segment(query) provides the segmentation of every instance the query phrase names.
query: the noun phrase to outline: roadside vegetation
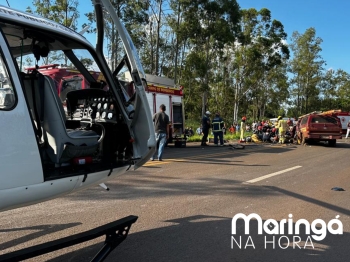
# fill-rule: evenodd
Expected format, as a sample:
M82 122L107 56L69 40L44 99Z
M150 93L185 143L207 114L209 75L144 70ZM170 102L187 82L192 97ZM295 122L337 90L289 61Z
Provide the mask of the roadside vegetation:
M224 135L224 140L228 141L235 140L239 140L240 136L241 135L237 133L233 134L229 134L231 133ZM187 142L201 142L202 136L196 134L192 136L187 138ZM249 136L252 134L246 131L245 136ZM214 138L212 134L209 134L209 139Z

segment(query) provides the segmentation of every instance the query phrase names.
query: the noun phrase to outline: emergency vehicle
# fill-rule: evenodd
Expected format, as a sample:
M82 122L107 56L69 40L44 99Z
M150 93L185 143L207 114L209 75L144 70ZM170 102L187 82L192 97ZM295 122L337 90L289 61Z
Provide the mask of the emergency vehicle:
M183 96L183 86L175 86L174 80L166 77L161 77L149 74L145 74L147 82L146 95L150 109L152 115L159 111L159 106L163 103L166 107L166 112L169 116L171 124L171 128L170 143L172 138L179 137L184 133L184 123L185 119L184 115ZM131 81L129 72L126 72L125 76L125 80L129 82Z
M89 88L89 83L79 71L73 68L63 67L59 64L50 64L48 65L42 65L38 67L32 67L26 68L27 73L31 73L36 70L37 70L44 75L46 75L53 79L59 96L62 101L64 101L68 92L81 89ZM97 71L89 71L90 75L93 76L96 81L106 81L102 73Z
M342 133L345 134L346 134L347 130L347 126L350 119L350 112L342 112L342 110L330 110L322 113L327 114L332 114L338 117L340 120L342 128Z

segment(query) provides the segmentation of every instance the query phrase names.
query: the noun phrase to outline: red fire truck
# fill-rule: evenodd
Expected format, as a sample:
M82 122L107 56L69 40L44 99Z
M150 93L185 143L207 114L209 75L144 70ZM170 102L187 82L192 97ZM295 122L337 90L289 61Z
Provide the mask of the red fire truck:
M166 107L166 112L169 116L172 128L171 129L172 134L170 137L170 141L172 137L179 137L183 134L184 130L184 121L183 92L183 87L181 86L176 87L173 79L146 74L147 85L148 87L146 91L147 98L150 108L152 115L159 111L159 106L163 103ZM129 82L131 78L129 74L126 74L125 77L126 81Z
M48 65L42 65L37 69L43 74L51 77L55 82L58 94L62 101L66 99L66 95L69 91L88 88L88 83L81 75L78 70L62 67L58 64L52 64ZM90 71L90 73L97 81L104 80L104 76L99 72L94 71ZM37 68L32 67L30 68L26 68L28 74Z

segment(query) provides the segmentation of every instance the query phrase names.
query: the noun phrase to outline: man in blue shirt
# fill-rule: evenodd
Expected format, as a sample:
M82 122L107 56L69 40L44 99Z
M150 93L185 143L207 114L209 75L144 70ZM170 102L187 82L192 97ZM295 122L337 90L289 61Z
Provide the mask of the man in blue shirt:
M210 126L210 120L209 115L210 117L210 113L211 112L207 111L206 112L202 119L202 131L203 135L202 139L201 146L209 146L205 143L207 142Z
M224 122L222 118L221 118L219 113L217 112L215 115L215 117L212 122L212 129L214 136L214 143L217 147L218 145L218 137L220 140L220 145L222 146L224 145L223 138L223 134Z

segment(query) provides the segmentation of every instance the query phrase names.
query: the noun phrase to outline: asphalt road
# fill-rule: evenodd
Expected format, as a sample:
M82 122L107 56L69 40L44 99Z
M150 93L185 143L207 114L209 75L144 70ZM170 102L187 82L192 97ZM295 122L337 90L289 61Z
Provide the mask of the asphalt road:
M99 187L95 187L57 199L28 207L7 211L0 214L0 254L63 237L90 229L129 215L135 215L139 217L137 222L132 226L129 236L109 257L106 261L277 261L349 261L350 253L350 163L349 158L350 144L343 141L334 148L323 145L299 146L282 146L256 145L248 146L244 149L230 149L230 147L208 147L190 146L186 148L166 148L163 162L153 161L136 171L132 171L108 183L110 191L105 191ZM269 219L280 221L292 213L293 225L300 219L306 219L310 224L316 219L322 219L327 223L338 215L343 227L343 235L333 235L327 229L325 238L321 241L317 241L309 235L319 235L320 224L308 234L303 225L299 236L301 241L293 246L293 237L298 237L297 233L289 234L286 225L284 234L270 235L264 233L259 236L257 222L250 222L250 241L246 247L248 235L244 235L244 220L237 220L237 235L231 234L232 217L239 213L250 214L256 212L264 222ZM105 238L101 238L32 259L29 261L89 261L101 247ZM232 235L236 241L242 236L241 248L232 240ZM332 187L341 187L346 191L332 191ZM274 245L270 242L265 243L265 238L271 242L274 236Z

